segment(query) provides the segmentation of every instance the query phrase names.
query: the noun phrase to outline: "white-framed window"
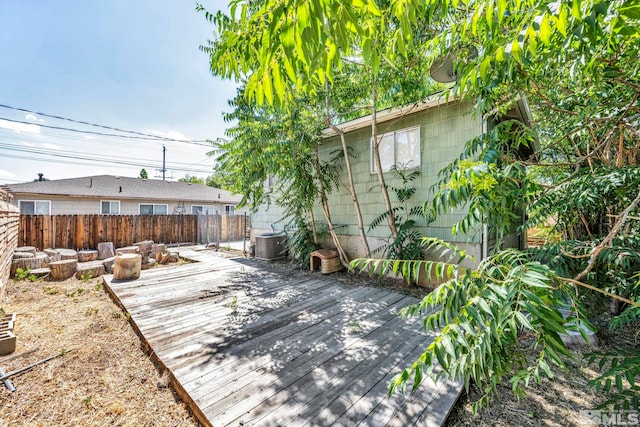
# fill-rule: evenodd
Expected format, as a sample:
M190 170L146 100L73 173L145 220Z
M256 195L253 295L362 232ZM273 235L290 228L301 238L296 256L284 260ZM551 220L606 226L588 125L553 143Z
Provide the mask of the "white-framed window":
M225 214L230 215L234 214L235 210L235 206L231 205L225 205Z
M27 215L50 215L51 211L51 202L42 200L19 200L19 208L20 214Z
M419 168L421 164L420 141L420 126L413 126L415 127L406 128L380 135L378 134L380 159L383 172L387 172L391 170L393 166L399 169L410 169ZM371 139L370 161L372 174L376 172L376 168L373 156L373 139Z
M120 201L108 200L101 200L100 205L100 213L104 215L119 215L120 213Z
M168 204L139 204L139 215L168 215Z
M214 206L210 205L191 205L191 214L196 215L212 215L216 213L216 210Z

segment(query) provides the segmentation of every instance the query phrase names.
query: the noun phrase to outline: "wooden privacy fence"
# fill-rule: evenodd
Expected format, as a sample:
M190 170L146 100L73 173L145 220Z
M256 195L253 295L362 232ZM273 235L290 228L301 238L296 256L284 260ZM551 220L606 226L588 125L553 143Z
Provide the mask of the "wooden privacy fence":
M249 216L245 214L239 215L219 215L198 215L198 222L197 241L200 243L215 243L241 241L248 239L250 227L250 221Z
M11 263L14 250L18 243L19 214L17 207L10 203L11 195L0 189L0 300L2 299L5 289L5 285L9 278Z
M116 247L122 247L131 245L136 242L148 239L158 243L195 243L197 238L197 215L20 215L19 238L19 246L34 246L41 250L45 248L68 248L72 249L95 248L99 242L113 242Z

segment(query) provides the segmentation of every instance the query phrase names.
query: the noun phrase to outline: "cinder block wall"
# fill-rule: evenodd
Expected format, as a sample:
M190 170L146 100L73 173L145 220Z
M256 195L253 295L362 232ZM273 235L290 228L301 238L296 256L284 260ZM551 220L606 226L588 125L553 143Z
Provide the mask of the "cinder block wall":
M420 125L421 153L421 176L413 183L417 190L411 204L421 206L426 202L430 203L433 197L432 186L438 182L438 172L461 154L467 142L482 133L482 118L473 115L473 105L468 102L459 103L455 101L412 114L400 119L379 124L378 128L379 134ZM347 144L352 148L352 168L356 188L366 229L374 219L385 211L384 205L376 175L371 170L370 161L371 157L370 150L371 129L368 127L346 134ZM354 257L365 256L358 242L353 240L352 236L359 236L352 200L346 188L340 187L329 195L332 216L339 233L349 248L347 252ZM440 215L431 225L419 220L416 227L423 236L434 237L465 246L478 253L481 240L480 232L474 231L466 235L462 234L452 235L452 226L466 215L466 209L459 209ZM380 226L367 232L372 249L388 238L390 233L385 220ZM321 147L321 157L326 160L334 150L341 148L337 136L324 142ZM384 173L389 187L400 187L401 183L390 173ZM342 171L341 181L347 183L346 172ZM321 213L318 209L316 217L323 220ZM391 199L395 201L395 194L390 190Z
M9 277L12 258L13 254L18 242L19 214L17 207L10 203L10 195L4 191L0 189L0 302L3 298L4 294Z

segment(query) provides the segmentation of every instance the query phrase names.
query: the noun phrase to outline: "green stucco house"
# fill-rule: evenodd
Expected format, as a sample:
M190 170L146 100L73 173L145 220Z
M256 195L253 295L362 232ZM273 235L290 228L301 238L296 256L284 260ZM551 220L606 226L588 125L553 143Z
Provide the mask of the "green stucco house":
M382 138L380 149L383 170L389 171L392 166L420 169L420 176L412 184L418 189L412 200L417 204L421 205L433 197L432 187L438 180L438 172L461 154L466 142L482 134L493 123L473 114L473 102L434 97L422 103L378 112L378 133ZM339 125L354 156L351 160L356 189L366 227L385 210L372 159L371 136L371 116L365 116ZM465 235L452 235L452 226L465 215L465 211L455 211L439 216L433 223L418 223L418 230L425 236L436 237L456 244L480 261L491 249L496 237L489 236L485 226ZM351 258L367 256L361 246L353 204L347 188L342 187L328 195L332 218L343 247ZM260 209L252 215L252 238L260 233L283 229L282 212L275 203ZM330 129L324 129L320 155L328 159L330 153L341 148L339 137ZM497 120L514 119L530 122L532 117L525 99L514 104L513 108ZM381 245L390 234L386 223L367 233L371 250ZM514 233L508 240L508 246L521 247L524 243L524 236ZM398 185L390 172L385 175L388 186ZM323 216L319 205L315 216L322 228ZM346 172L342 171L341 182L348 183ZM331 247L331 241L327 235L326 246Z

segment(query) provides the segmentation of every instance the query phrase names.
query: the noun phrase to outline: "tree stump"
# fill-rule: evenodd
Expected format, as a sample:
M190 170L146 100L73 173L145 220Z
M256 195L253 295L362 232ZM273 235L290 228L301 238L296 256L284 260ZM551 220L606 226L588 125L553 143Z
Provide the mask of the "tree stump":
M166 244L155 244L155 242L152 246L151 251L153 258L157 258L155 259L158 260L158 256L156 255L164 253L167 251Z
M155 266L156 262L156 260L155 259L150 257L146 263L142 263L142 270L150 269L151 268Z
M139 253L143 255L143 257L147 257L151 254L154 243L152 240L145 240L147 241L138 242L133 245L137 246L139 249Z
M126 254L138 254L140 249L136 246L126 246L128 247L123 247L115 249L115 254L116 256Z
M61 259L61 254L57 250L49 248L44 250L44 253L48 255L50 259L51 262L60 261Z
M112 274L113 272L113 268L115 261L115 257L112 257L102 260L102 265L104 266L106 274Z
M26 258L21 258L13 259L11 264L10 273L11 277L15 277L16 272L19 267L24 270L28 269L31 270L35 269L44 268L48 266L49 262L49 257L45 254L41 253L34 257Z
M115 256L114 246L113 242L100 242L102 243L98 243L97 247L98 253L98 259L100 260L104 260Z
M49 268L51 271L51 279L56 281L61 280L65 280L71 277L76 273L77 267L77 260L73 259L68 259L64 260L49 263Z
M37 250L35 247L31 246L24 246L22 247L17 247L15 250L15 252L26 252L30 253L34 256L36 256Z
M142 264L142 256L139 254L126 253L115 257L115 261L113 275L114 280L130 280L139 278Z
M30 273L32 275L33 275L38 278L42 278L46 277L50 275L50 268L40 268L36 269L32 269Z
M105 273L105 268L101 262L86 262L88 263L78 264L75 275L76 279L86 280L98 277Z
M77 253L78 257L78 262L87 262L94 261L98 259L98 251L96 250L82 250Z
M55 250L60 253L60 260L76 260L77 262L77 253L75 250L69 249L60 248L56 248Z
M13 259L32 258L35 258L35 255L30 252L14 252L13 257Z

